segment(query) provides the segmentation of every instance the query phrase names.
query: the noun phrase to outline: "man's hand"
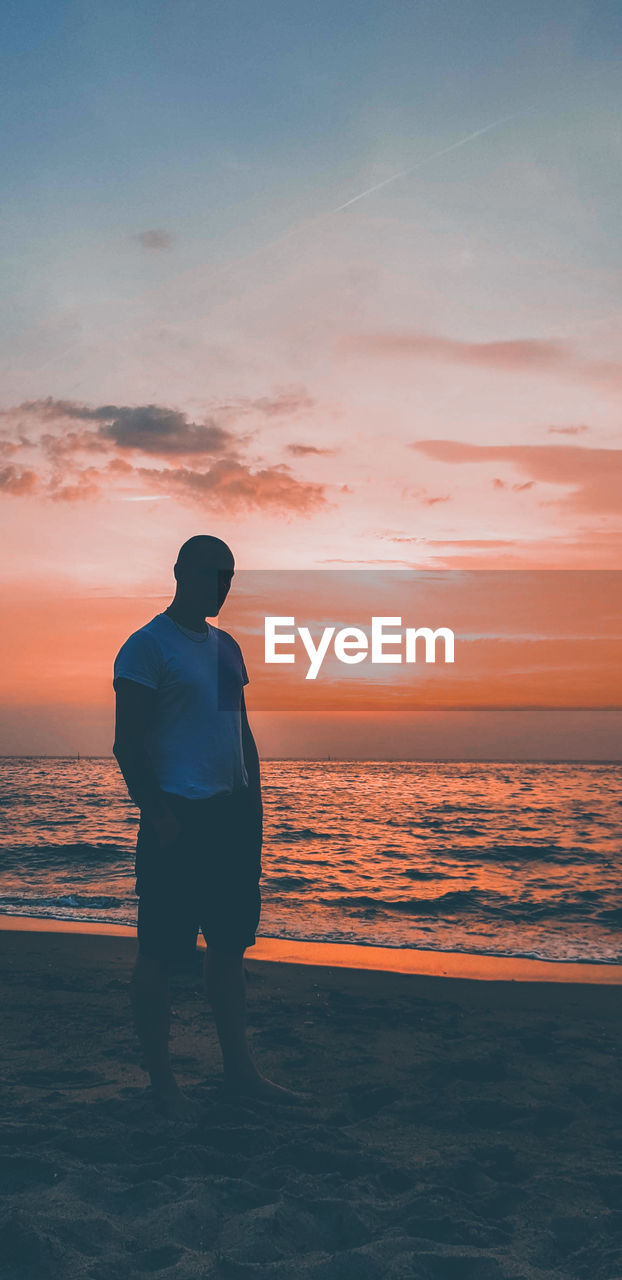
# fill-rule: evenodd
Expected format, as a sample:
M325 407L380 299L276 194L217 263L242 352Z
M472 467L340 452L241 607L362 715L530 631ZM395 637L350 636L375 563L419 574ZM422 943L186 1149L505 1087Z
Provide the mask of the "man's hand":
M253 735L248 720L243 690L242 692L241 711L243 755L248 777L248 787L244 789L246 793L241 799L244 827L250 846L254 848L260 861L263 842L263 806L262 801L259 758Z
M126 678L119 678L115 681L116 699L116 721L113 751L124 777L131 797L139 808L146 822L152 826L163 849L171 849L180 837L180 826L175 816L167 805L166 796L159 787L146 746L146 741L152 728L156 703L156 691Z
M263 810L261 798L261 793L245 786L237 792L238 814L238 820L245 844L248 851L253 850L260 861L263 843Z

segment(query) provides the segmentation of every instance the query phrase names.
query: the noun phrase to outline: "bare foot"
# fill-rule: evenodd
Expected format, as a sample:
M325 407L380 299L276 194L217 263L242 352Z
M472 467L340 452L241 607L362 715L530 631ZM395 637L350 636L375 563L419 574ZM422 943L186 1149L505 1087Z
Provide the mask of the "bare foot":
M288 1103L311 1102L312 1098L310 1094L291 1090L279 1085L256 1072L248 1075L225 1077L224 1091L227 1095L234 1096L251 1097L266 1101Z

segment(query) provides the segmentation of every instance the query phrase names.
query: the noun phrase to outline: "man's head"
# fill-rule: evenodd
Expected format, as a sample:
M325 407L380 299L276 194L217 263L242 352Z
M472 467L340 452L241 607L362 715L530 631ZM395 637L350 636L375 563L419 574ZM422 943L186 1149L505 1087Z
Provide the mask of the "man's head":
M204 617L216 617L229 591L234 571L234 557L229 547L221 539L208 535L197 535L185 542L180 549L174 569L174 573L177 583L177 596L193 608Z

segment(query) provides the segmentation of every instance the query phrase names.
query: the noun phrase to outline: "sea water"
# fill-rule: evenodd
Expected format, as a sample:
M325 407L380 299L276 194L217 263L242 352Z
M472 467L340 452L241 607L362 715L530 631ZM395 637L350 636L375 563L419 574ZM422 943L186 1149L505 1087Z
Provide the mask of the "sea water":
M621 844L622 764L329 761L264 761L263 765L264 823L261 936L577 961L622 962L622 849ZM138 817L113 759L4 758L0 760L0 804L4 820L0 842L0 913L72 920L134 924L136 917L133 866Z

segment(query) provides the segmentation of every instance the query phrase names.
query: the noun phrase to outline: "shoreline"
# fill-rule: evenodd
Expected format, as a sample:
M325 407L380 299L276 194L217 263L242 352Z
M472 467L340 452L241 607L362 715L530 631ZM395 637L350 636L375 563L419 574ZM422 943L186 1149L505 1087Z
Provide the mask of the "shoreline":
M257 936L256 944L245 953L245 961L312 966L328 970L341 969L491 982L576 984L590 986L622 986L622 965L599 962L547 961L519 957L486 955L471 953L416 950L338 943L314 942ZM136 930L132 926L15 915L0 915L0 932L77 935L136 939ZM201 936L199 946L205 945Z

